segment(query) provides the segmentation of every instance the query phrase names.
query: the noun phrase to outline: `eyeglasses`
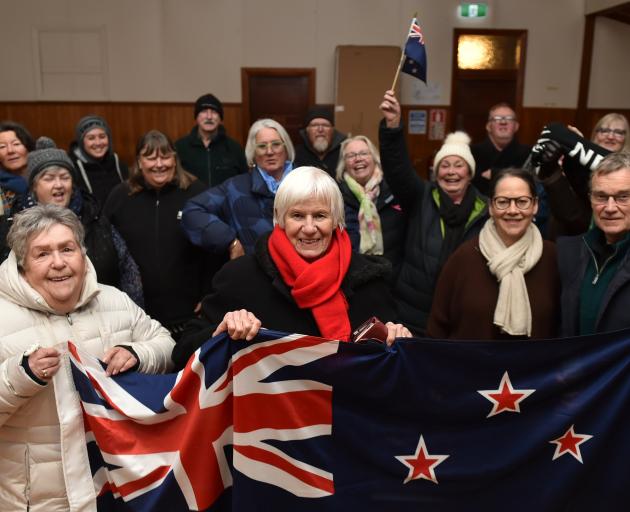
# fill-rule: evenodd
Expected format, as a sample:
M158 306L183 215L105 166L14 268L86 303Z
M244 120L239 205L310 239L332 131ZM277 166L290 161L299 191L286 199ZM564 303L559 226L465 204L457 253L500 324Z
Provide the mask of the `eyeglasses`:
M264 154L268 151L269 147L274 154L280 152L285 145L285 143L279 140L275 140L270 142L264 143L259 143L255 144L255 151L260 154Z
M307 126L307 128L316 129L314 130L320 129L324 130L331 129L332 125L331 124L321 123L312 123Z
M498 196L492 199L492 203L495 208L499 210L505 210L509 208L512 202L513 202L519 210L526 210L531 207L533 202L533 198L529 196L523 196L515 198L510 198L502 196Z
M630 204L630 194L626 192L618 194L608 194L601 192L592 192L590 195L591 201L592 203L601 205L609 202L611 197L617 205L626 205Z
M370 156L371 155L369 151L364 151L348 153L344 155L344 159L350 161L354 160L358 158L366 158Z
M511 122L516 120L516 117L511 115L504 116L500 116L496 115L498 116L493 116L489 117L489 121L496 122Z
M624 138L626 134L626 130L618 129L604 128L600 128L596 130L597 132L603 135L608 135L612 134L614 137L619 138Z

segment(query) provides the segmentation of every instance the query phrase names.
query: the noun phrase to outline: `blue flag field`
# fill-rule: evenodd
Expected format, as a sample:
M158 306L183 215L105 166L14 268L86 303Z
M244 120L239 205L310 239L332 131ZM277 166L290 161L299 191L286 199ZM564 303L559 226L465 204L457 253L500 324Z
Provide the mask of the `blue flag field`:
M419 339L399 341L389 348L373 342L359 345L262 330L255 343L235 342L222 335L206 342L179 374L155 376L134 373L106 378L102 364L69 342L74 380L82 401L93 478L101 511L337 511L341 510L382 511L561 511L630 510L630 332L547 341L462 342Z

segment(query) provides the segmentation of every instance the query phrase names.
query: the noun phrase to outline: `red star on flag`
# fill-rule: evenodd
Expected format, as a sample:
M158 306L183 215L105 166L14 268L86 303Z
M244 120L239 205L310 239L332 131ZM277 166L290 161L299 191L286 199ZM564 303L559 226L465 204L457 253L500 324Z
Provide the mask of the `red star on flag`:
M498 389L486 390L478 390L478 392L493 404L493 408L487 416L487 418L503 412L515 412L520 413L520 402L533 393L535 389L513 389L507 370L503 375Z
M450 456L448 455L434 455L429 454L424 440L421 434L415 453L412 455L405 455L395 456L396 459L409 468L409 472L403 483L405 484L411 480L422 479L429 480L437 484L438 482L435 473L435 468Z
M569 429L560 437L548 442L556 445L555 453L551 460L555 460L564 454L568 453L581 463L583 463L581 454L580 445L593 437L592 435L575 433L574 429L574 425L571 425Z

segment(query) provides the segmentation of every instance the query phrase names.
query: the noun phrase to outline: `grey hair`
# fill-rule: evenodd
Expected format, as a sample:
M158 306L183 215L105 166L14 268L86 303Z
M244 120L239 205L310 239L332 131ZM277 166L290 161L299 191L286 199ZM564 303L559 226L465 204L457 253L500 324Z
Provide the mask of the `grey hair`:
M625 116L619 113L612 112L614 113L608 113L598 120L593 129L591 135L591 141L595 141L596 134L599 129L605 126L608 127L612 122L617 121L621 122L626 133L624 140L624 145L621 151L630 151L630 128L628 120Z
M619 152L609 154L601 160L591 175L589 183L589 191L592 190L592 184L595 177L607 175L620 170L626 169L630 172L630 152L626 151L621 151Z
M369 138L363 135L359 135L345 139L342 143L341 142L339 157L336 170L336 178L340 183L343 179L343 175L345 171L345 158L346 148L349 143L356 141L364 142L367 146L372 158L375 163L375 166L382 170L382 167L379 154L376 148Z
M285 224L285 215L291 207L304 201L315 198L329 205L333 221L333 227L345 228L344 202L338 185L329 174L322 170L314 167L303 166L292 170L283 180L279 187L275 197L273 222L284 230Z
M84 241L85 231L78 217L69 209L50 204L46 205L38 204L21 212L15 216L7 237L7 243L9 247L15 254L19 268L23 268L29 244L33 237L49 229L58 224L68 227L72 232L77 243L81 247L82 253L86 255L86 249Z
M259 119L252 124L249 130L245 147L245 153L248 165L252 168L255 164L254 159L255 154L256 136L259 131L264 128L268 128L275 129L278 133L285 146L288 158L292 163L295 158L295 150L291 140L287 132L283 126L273 119L266 118L264 119Z

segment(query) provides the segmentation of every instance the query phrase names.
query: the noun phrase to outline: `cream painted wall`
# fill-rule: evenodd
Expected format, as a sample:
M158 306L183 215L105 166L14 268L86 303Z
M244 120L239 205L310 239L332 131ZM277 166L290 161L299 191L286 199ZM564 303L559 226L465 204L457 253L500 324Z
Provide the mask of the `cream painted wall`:
M576 107L584 18L584 0L488 0L491 15L485 20L465 20L457 17L457 0L107 0L23 0L2 10L0 37L4 50L0 55L0 101L37 100L190 101L203 92L212 91L225 102L241 102L240 67L315 67L317 71L317 102L333 103L335 49L336 45L402 45L412 13L418 11L427 42L429 88L408 77L402 78L402 100L406 103L450 104L452 43L453 27L472 27L525 29L529 30L524 98L525 106ZM101 27L106 31L106 98L93 98L88 89L52 97L39 95L35 30L43 28L69 30ZM615 29L613 36L596 38L603 51L622 36ZM602 59L600 73L607 73L619 66ZM593 92L593 101L597 101L599 92Z
M621 23L607 18L597 18L595 27L594 44L589 92L589 106L593 108L612 109L630 109L630 91L628 87L630 83L630 69L628 57L628 48L630 48L630 25Z

